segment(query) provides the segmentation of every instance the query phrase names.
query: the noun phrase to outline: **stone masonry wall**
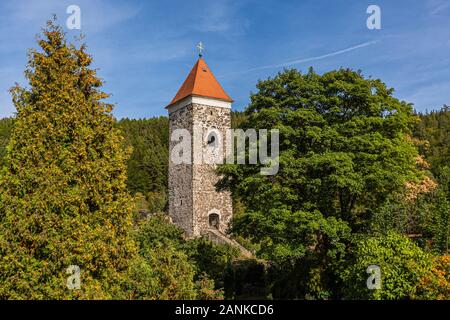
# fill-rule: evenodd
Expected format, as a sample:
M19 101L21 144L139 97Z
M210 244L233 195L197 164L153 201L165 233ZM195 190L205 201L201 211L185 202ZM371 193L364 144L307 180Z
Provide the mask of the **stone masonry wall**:
M169 214L173 223L185 230L187 236L189 237L193 236L194 224L192 210L193 206L192 189L192 165L188 164L174 164L169 159L168 193L169 207ZM190 105L169 114L169 140L172 135L173 130L178 129L187 129L192 134L192 105ZM169 158L173 147L179 142L169 141Z
M232 217L232 202L230 192L226 191L217 192L215 186L219 178L215 172L216 165L203 163L193 164L174 165L169 160L169 213L174 223L184 229L188 237L199 236L206 233L208 229L212 228L209 223L209 213L215 213L219 215L219 228L220 232L226 232ZM221 134L215 136L224 138L227 130L231 127L231 109L195 104L191 104L170 114L169 134L171 135L174 129L181 128L187 129L193 136L194 128L197 132L200 128L205 132L212 129ZM207 143L207 139L202 139L202 146L204 154L221 152L225 155L225 146L222 140L223 150L213 148ZM169 142L169 155L176 142ZM191 144L192 153L195 149Z
M232 218L232 203L230 191L225 191L217 192L215 186L219 179L215 171L216 164L193 164L193 199L194 229L194 235L204 234L208 228L212 228L209 224L209 213L216 213L220 216L219 225L219 230L225 233ZM197 129L202 128L204 133L212 129L221 134L216 135L216 140L222 138L222 143L223 147L221 151L225 156L225 145L223 140L225 137L227 129L231 128L231 110L227 108L214 107L194 104L193 121L194 125ZM203 139L202 144L204 154L207 153L206 148L212 148L208 145L207 139Z

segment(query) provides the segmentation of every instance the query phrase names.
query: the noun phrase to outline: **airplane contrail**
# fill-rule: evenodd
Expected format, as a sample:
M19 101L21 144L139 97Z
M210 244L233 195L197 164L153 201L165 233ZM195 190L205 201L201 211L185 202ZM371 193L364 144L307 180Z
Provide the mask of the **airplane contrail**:
M371 41L363 43L344 49L326 54L318 56L307 58L294 60L278 64L274 64L257 67L241 71L233 72L220 76L223 77L231 75L240 74L267 69L274 68L285 67L302 63L312 61L319 60L330 57L342 54L348 52L375 44L379 42L379 40L374 40L376 41Z

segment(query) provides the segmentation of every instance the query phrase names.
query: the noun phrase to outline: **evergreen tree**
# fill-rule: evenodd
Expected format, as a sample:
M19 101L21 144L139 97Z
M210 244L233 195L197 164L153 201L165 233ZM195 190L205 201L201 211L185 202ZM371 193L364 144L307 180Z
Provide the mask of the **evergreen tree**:
M160 118L142 119L137 120L123 119L116 124L122 131L125 137L125 144L132 147L133 151L127 164L128 168L128 177L127 182L128 190L133 193L140 192L149 198L149 193L160 193L161 198L165 199L165 194L167 193L169 148L168 144L169 140L168 131L169 133L169 125L167 117L158 117Z
M3 118L5 119L0 119L0 169L3 165L4 163L4 158L6 154L6 147L9 141L10 136L13 124L13 118Z
M430 113L418 115L419 119L415 126L415 136L425 142L421 147L421 151L432 164L432 170L435 175L439 175L439 169L446 166L449 166L450 158L450 106L445 105L439 110L430 112Z
M130 233L132 203L126 191L126 162L128 155L122 147L122 138L114 125L114 119L111 113L113 106L102 101L109 96L101 91L102 81L91 67L92 58L86 51L86 45L75 46L67 43L62 29L53 21L48 22L38 43L42 50L31 50L25 75L29 83L29 89L16 85L11 90L17 114L6 158L6 166L1 175L0 224L0 298L22 299L75 298L107 298L120 297L120 285L125 279L129 264L137 252ZM69 290L66 286L68 275L65 270L72 264L81 268L81 289Z

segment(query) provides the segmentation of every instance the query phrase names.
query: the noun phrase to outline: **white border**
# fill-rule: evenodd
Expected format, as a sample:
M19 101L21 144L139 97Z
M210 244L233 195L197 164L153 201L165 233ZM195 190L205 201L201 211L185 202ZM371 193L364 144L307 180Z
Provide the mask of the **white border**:
M185 98L184 98L178 102L173 104L166 107L167 108L169 113L172 113L190 104L197 104L210 106L215 107L231 109L231 102L221 100L212 98L193 96L189 96Z

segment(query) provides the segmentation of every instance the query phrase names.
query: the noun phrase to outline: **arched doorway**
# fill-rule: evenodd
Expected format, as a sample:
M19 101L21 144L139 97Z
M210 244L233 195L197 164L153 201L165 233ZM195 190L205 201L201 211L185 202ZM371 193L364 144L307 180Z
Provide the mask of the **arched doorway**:
M220 219L220 218L219 214L215 213L210 213L209 216L209 226L216 229L219 229Z

